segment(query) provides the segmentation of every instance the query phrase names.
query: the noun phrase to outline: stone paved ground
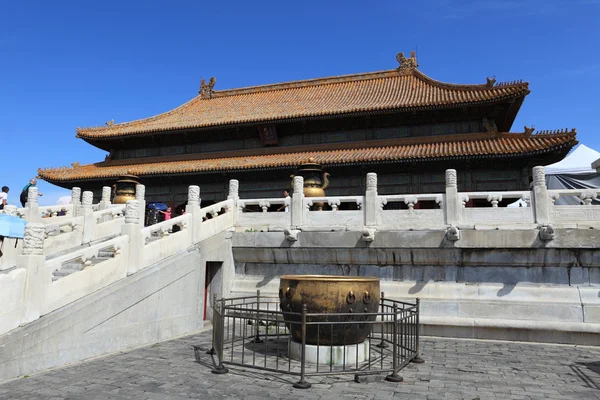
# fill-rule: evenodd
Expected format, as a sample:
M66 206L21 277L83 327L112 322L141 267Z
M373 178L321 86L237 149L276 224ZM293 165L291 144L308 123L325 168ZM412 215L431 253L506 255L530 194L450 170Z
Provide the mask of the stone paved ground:
M422 352L426 364L411 364L401 372L405 379L403 383L397 384L371 378L365 383L355 383L352 376L312 378L313 387L307 391L292 388L295 378L233 367L228 374L220 375L210 374L210 357L203 354L201 363L196 362L191 345L210 346L210 331L198 334L44 373L0 384L0 399L249 399L281 398L286 400L303 399L468 399L600 399L600 348L485 341L427 338L423 339Z

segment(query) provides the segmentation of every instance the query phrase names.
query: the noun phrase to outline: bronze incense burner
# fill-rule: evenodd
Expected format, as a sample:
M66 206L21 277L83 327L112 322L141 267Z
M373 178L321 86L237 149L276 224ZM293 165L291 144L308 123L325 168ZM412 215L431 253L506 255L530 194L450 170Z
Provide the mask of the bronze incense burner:
M311 157L307 162L299 166L294 175L291 175L292 185L293 187L293 178L296 176L302 176L304 179L304 187L303 192L305 197L325 197L325 190L329 185L329 173L325 172L320 165L315 162L314 158ZM323 206L322 202L314 203L316 210L322 210Z
M114 204L125 204L129 200L136 200L136 185L139 184L138 177L130 174L122 175L119 180L112 186L115 196L112 202Z
M368 316L364 313L378 313L380 298L380 279L376 277L315 275L285 275L280 277L280 286L279 291L280 307L283 312L301 313L303 304L307 305L307 313L318 313L324 315L308 317L308 322L315 322L375 321L376 315ZM306 331L306 343L314 345L345 345L362 343L370 332L371 324L338 324L308 325ZM300 317L296 315L283 315L293 340L302 343L301 321ZM326 315L333 313L352 313L353 315L344 316L334 315Z

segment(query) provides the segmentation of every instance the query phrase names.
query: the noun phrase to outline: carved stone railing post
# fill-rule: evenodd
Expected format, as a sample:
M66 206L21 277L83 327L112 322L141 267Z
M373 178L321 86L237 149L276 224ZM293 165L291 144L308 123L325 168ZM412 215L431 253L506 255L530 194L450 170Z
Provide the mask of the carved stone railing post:
M45 269L44 243L45 231L45 225L41 223L30 222L26 225L23 241L22 254L17 257L17 266L26 270L26 279L24 301L25 305L21 321L21 325L31 322L39 318L41 314L41 307L46 295L46 287L51 281L51 272Z
M93 215L93 192L89 191L83 192L81 205L78 210L78 216L83 217L82 223L83 227L82 244L86 244L92 241L93 234L95 221Z
M140 209L140 223L143 228L145 224L145 212L146 208L145 193L145 186L141 184L137 184L135 194L136 192L136 199L139 203Z
M444 211L446 225L457 225L460 221L460 215L462 206L462 202L459 198L458 194L457 179L457 171L454 169L448 169L445 173L445 179L446 183L445 188L445 198L442 204Z
M302 176L295 176L293 180L293 191L291 205L291 227L294 229L303 225L304 213L305 211L303 206L304 194L304 180Z
M98 210L103 210L108 208L111 204L111 188L107 186L103 186L102 189L101 199L99 203L98 204Z
M228 200L233 200L233 209L228 212L233 212L233 225L236 226L238 219L240 210L238 209L239 197L239 181L235 179L231 179L229 182L229 189Z
M191 221L192 243L198 243L200 240L200 235L202 228L202 217L200 210L201 210L200 187L193 185L188 187L188 202L186 208L186 214L191 214L192 216Z
M72 212L72 216L74 217L78 216L79 206L80 208L81 202L81 189L78 187L73 187L72 190L71 196Z
M33 186L28 188L28 192L26 205L25 218L28 222L41 222L41 217L39 209L38 198L38 188Z
M365 204L364 206L365 226L377 226L377 214L380 208L380 203L378 193L377 173L367 173L366 180Z
M129 236L129 253L127 274L130 275L138 271L142 267L143 245L142 236L140 220L140 204L138 200L128 200L126 204L124 218L124 223L122 229L122 234Z
M2 255L0 258L0 271L12 268L16 265L17 259L17 255L21 253L22 244L22 240L11 238L5 237L3 241L2 250ZM5 205L4 210L5 214L11 216L17 216L17 207L13 205Z
M552 222L551 211L552 202L548 194L545 178L545 170L543 166L537 166L533 168L533 184L531 197L535 214L535 220L537 224L544 226L549 224Z

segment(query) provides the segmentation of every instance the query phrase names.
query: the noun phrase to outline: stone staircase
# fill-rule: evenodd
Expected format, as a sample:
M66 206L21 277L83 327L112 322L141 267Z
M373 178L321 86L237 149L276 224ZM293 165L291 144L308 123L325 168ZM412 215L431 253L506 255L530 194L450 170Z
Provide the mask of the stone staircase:
M107 260L111 259L115 257L116 250L113 247L109 246L98 251L98 255L90 259L86 260L79 258L68 261L62 264L61 268L56 270L52 273L53 276L52 281L56 281L62 278L71 274L99 264Z

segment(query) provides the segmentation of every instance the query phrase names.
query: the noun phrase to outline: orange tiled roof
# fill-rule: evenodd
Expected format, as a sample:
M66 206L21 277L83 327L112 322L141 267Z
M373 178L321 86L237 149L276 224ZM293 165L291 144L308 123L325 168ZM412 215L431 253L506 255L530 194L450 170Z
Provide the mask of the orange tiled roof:
M299 81L212 92L209 96L199 95L174 110L145 119L102 127L77 128L77 136L86 139L98 139L144 133L254 123L312 117L392 110L409 110L454 107L499 101L505 99L525 96L529 93L528 83L518 82L495 84L495 80L488 79L487 84L467 85L449 84L433 80L414 68L402 69Z
M577 143L574 130L570 132L547 133L534 135L516 133L480 134L469 140L451 140L434 142L401 144L392 146L318 151L306 151L289 153L181 161L177 161L122 165L108 165L102 163L83 165L74 162L73 167L42 169L38 170L39 178L52 182L63 182L93 179L114 178L129 173L142 177L146 176L188 173L219 172L254 169L272 169L298 166L310 157L314 158L317 163L327 166L356 163L417 161L475 157L519 156L531 154L538 154L571 147Z

